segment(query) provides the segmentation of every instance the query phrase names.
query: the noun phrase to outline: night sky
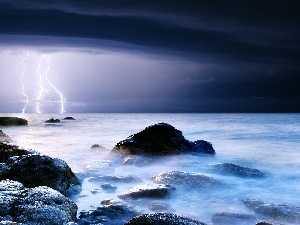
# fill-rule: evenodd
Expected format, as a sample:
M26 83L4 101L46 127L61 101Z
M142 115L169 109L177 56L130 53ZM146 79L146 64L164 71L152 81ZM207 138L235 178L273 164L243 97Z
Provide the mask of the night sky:
M22 112L25 102L24 91L30 100L25 112L36 112L36 103L40 104L41 112L60 112L59 97L53 90L41 96L38 69L40 62L40 73L46 73L47 67L46 61L41 61L42 55L52 57L48 77L65 98L65 111L70 112L202 112L300 112L300 1L279 0L250 1L246 0L226 1L174 0L170 1L152 0L91 0L87 1L67 0L0 0L0 112ZM24 72L22 78L20 70ZM22 69L20 65L23 59Z

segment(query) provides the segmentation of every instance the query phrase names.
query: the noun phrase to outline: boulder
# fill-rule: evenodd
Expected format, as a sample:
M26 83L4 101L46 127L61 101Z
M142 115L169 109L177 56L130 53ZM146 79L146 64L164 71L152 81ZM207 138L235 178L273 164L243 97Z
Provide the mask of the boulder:
M38 154L36 151L32 150L28 150L22 149L15 145L12 145L4 143L0 143L0 163L7 163L11 157L18 157L33 154Z
M294 206L290 206L282 204L266 203L259 201L255 199L246 199L242 201L246 206L255 212L261 215L266 216L279 221L291 223L300 224L300 207Z
M205 175L201 174L195 173L176 171L171 171L173 172L163 172L152 177L152 180L156 183L162 183L175 186L180 185L184 186L185 188L198 190L196 189L213 188L220 187L224 185L224 183L210 176Z
M131 206L119 202L115 202L108 200L109 201L104 201L102 202L102 206L99 207L95 210L84 211L80 212L79 218L77 222L78 225L88 225L97 224L118 225L123 224L131 218L139 214L138 213L138 212L134 210Z
M63 160L50 158L52 157L37 155L27 155L29 156L24 156L9 165L10 168L5 176L5 178L21 182L24 186L29 188L41 186L47 186L52 188L60 192L65 195L68 195L78 193L81 191L81 184L71 169Z
M206 224L196 220L191 219L191 218L180 216L175 214L167 213L156 213L152 214L144 214L134 217L129 221L124 224L125 225L142 225L146 224L153 225L201 225L206 225Z
M0 117L0 126L6 126L21 125L28 125L28 121L26 119L15 117Z
M256 220L256 217L252 215L239 213L233 212L223 212L219 213L214 213L212 217L212 221L214 225L230 225L234 224L245 225L254 224Z
M235 176L243 178L264 178L265 176L265 174L259 170L246 167L244 167L231 163L223 163L221 164L217 164L212 166L212 170L215 172L226 175Z
M58 119L51 118L51 119L45 121L45 123L58 123L61 121Z
M172 126L166 123L159 123L148 127L142 131L131 136L122 141L118 142L115 146L111 151L113 153L119 153L127 155L144 155L157 156L178 154L189 153L198 153L215 154L215 151L210 143L202 140L200 140L193 142L186 140L182 134L182 132L176 129Z
M4 133L2 132L4 131L0 130L0 143L4 143L2 142L8 143L12 141L10 137Z
M120 195L118 195L119 198L124 199L130 199L149 198L162 198L169 197L171 192L171 191L175 190L175 187L169 185L161 184L149 184L147 185L140 185L135 187Z
M11 220L9 224L15 224L15 222L23 224L34 225L38 224L47 225L59 225L74 221L76 220L77 208L76 204L61 194L57 191L47 187L26 188L19 182L8 180L0 180L0 216L7 219Z

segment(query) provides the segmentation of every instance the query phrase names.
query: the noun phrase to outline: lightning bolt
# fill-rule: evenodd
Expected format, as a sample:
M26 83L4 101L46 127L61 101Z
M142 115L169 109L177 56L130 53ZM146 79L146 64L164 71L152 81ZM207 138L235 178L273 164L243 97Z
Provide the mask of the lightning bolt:
M29 96L26 94L25 89L25 85L23 80L24 78L24 76L26 69L24 64L27 59L29 55L29 53L27 53L25 58L23 58L19 64L17 66L16 73L20 74L21 91L22 94L25 98L25 103L23 107L22 112L24 115L27 106L29 103Z
M46 92L50 97L49 88L51 89L58 95L61 108L60 113L64 113L65 111L65 107L64 107L66 100L63 95L50 81L48 77L49 72L51 67L51 59L50 55L46 54L43 54L39 62L38 66L37 73L39 77L39 93L37 98L36 111L37 113L41 113L40 106L40 104ZM43 64L45 68L46 66L46 69L44 73L41 72L41 68Z

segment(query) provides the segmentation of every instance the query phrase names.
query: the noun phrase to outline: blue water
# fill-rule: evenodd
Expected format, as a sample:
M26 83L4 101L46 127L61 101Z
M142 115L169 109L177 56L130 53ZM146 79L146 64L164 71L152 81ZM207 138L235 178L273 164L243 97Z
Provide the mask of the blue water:
M204 193L197 191L192 191L188 193L178 189L172 198L164 200L139 200L131 203L141 212L150 213L149 204L158 202L169 206L172 212L191 217L210 224L212 214L218 212L236 212L253 214L259 219L263 219L245 207L241 201L246 198L255 198L262 201L300 206L300 143L300 114L0 114L0 116L16 116L29 119L29 126L11 127L0 127L4 132L11 137L14 143L25 148L30 148L47 155L65 160L73 170L81 174L83 181L83 191L77 196L72 197L79 207L79 211L90 209L99 206L101 201L107 199L113 199L121 201L117 195L136 185L134 184L118 184L116 192L108 193L102 190L99 183L93 183L88 180L91 176L106 175L114 175L118 176L135 175L141 178L145 184L152 182L151 177L161 172L170 171L184 171L208 174L227 183L229 187L215 191L208 191ZM129 136L142 130L146 127L160 122L167 122L182 131L186 139L193 141L202 139L212 143L217 153L212 157L186 155L163 157L160 163L140 167L123 165L121 158L108 154L115 144ZM261 170L267 174L267 178L259 180L251 179L246 179L209 173L205 169L211 165L224 162L228 162ZM75 121L62 120L58 125L48 125L43 122L51 117L61 119L67 116L75 117ZM100 144L106 148L100 149L91 149L92 144Z

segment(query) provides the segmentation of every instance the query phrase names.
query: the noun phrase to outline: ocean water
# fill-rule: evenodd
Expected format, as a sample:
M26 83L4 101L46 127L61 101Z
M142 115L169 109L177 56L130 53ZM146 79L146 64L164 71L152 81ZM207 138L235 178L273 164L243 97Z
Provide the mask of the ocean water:
M143 185L152 183L151 177L159 173L169 171L180 171L200 173L209 175L226 183L226 187L210 190L186 190L179 187L168 199L156 199L134 200L127 202L143 213L153 213L150 205L161 204L167 207L166 211L190 217L211 224L211 218L214 213L223 212L235 212L251 214L256 216L258 220L273 221L256 214L242 204L242 199L253 198L266 202L300 206L300 114L0 114L0 116L17 116L29 120L29 126L0 127L3 132L11 137L14 144L39 151L43 154L62 159L68 163L72 170L77 172L83 181L83 189L81 193L71 197L79 207L79 211L92 209L100 205L101 201L108 199L123 201L117 196L138 184L134 183L116 183L117 188L113 193L101 189L101 183L88 181L92 177L108 175L113 176L136 176L142 179ZM137 166L131 165L123 165L123 157L109 154L115 144L129 136L142 130L146 127L160 122L167 122L182 131L185 138L192 141L199 140L205 140L211 142L216 151L216 156L196 155L182 155L161 157L156 159L156 163ZM248 179L217 174L206 169L212 165L227 162L260 170L268 175L263 179ZM76 120L63 120L58 124L47 124L43 121L52 118L62 119L66 116L73 116ZM92 144L98 144L104 147L100 149L91 149Z

